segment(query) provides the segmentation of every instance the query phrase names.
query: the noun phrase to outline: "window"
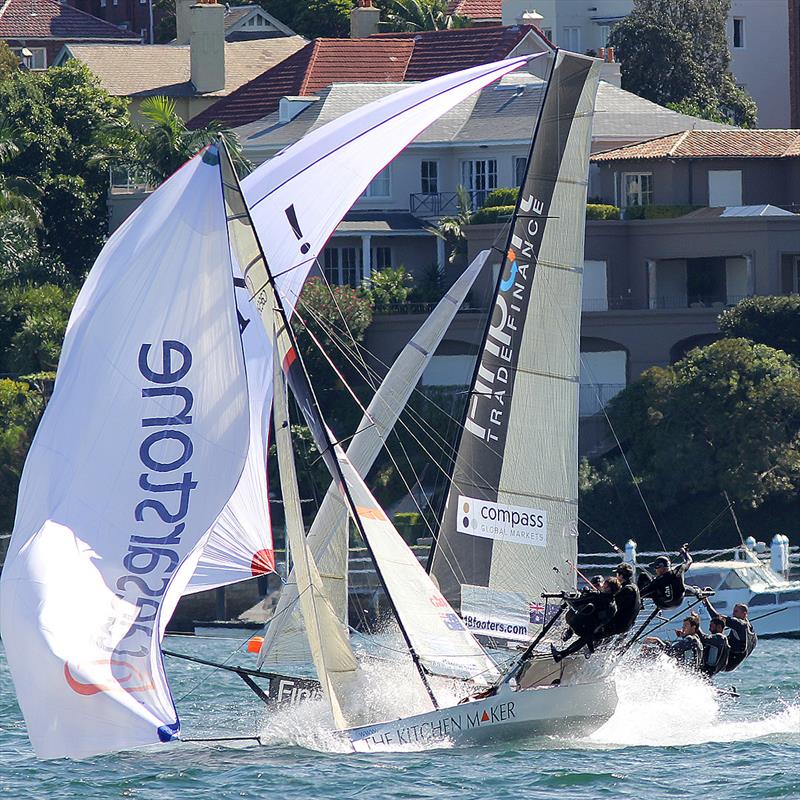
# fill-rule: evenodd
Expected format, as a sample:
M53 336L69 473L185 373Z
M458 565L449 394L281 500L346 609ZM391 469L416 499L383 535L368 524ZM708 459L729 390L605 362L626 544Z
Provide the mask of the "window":
M391 193L390 186L390 168L388 165L379 173L373 179L367 187L363 195L365 197L389 197Z
M490 191L497 188L497 163L495 159L488 159L484 160L471 160L462 162L462 183L471 195L474 210L482 205Z
M772 605L777 603L777 595L770 593L763 594L758 594L751 597L749 605L750 607L766 605Z
M354 247L325 247L323 254L323 268L324 274L329 283L337 285L349 285L357 288L361 281L361 251Z
M599 25L600 41L600 47L607 47L610 36L610 25Z
M438 193L438 161L421 161L421 192L424 194L434 194Z
M547 39L552 42L552 29L546 28L542 30L542 32Z
M623 173L622 178L622 190L623 204L625 207L632 206L642 206L652 204L653 200L652 173Z
M371 259L371 265L373 270L379 271L385 268L390 268L392 265L392 259L391 248L386 246L372 248Z
M713 207L742 206L742 170L708 170L708 187L709 197L708 206Z
M523 156L524 157L515 156L513 162L514 186L521 187L524 181L527 164L527 158Z
M734 18L733 19L733 48L737 49L741 49L745 48L745 18Z
M580 27L564 27L564 41L563 45L564 49L574 52L580 52Z
M107 0L100 0L100 7L103 8L107 7Z
M27 48L11 48L12 52L23 62L28 69L33 70L45 70L47 67L47 55L45 47L31 47ZM27 57L23 55L23 49L27 49L32 54Z

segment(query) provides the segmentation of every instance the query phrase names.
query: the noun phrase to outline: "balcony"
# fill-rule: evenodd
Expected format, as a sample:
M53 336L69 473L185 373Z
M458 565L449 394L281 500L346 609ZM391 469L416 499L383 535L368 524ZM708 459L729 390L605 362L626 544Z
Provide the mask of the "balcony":
M436 193L410 193L409 207L410 213L422 217L437 217L454 215L459 212L459 196L457 192L440 192ZM492 189L466 191L470 199L471 212L481 208Z

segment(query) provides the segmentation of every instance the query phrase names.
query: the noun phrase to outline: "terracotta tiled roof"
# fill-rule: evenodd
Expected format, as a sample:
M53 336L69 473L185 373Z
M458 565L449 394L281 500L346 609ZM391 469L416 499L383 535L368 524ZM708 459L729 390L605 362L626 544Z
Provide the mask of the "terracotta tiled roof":
M124 31L112 24L70 6L60 4L54 0L0 0L0 39L115 40L113 39L137 40L141 37L129 31Z
M86 64L99 79L104 88L115 96L141 97L151 95L163 95L175 97L195 96L196 92L191 82L190 45L170 45L124 46L113 44L68 44L67 49L70 55ZM252 79L289 58L305 45L305 40L297 36L225 43L225 87L219 91L202 95L214 98L227 96Z
M534 29L530 26L515 26L511 27L493 26L478 28L468 28L416 33L393 33L372 35L369 40L413 41L414 48L405 78L408 81L421 81L459 70L502 59L508 56L519 43Z
M597 154L592 157L592 162L606 162L637 159L728 158L767 158L800 157L800 130L735 129L731 130L692 130L653 139Z
M447 7L447 13L459 16L466 17L475 21L481 21L485 20L489 21L500 20L502 17L502 0L450 0Z
M361 39L317 39L285 61L251 81L229 97L205 110L191 121L191 125L198 127L216 119L229 127L236 127L259 119L275 111L283 95L312 95L329 85L339 82L374 83L412 81L420 81L507 57L529 32L533 30L530 26L515 26L511 28L491 27L404 34L380 34Z

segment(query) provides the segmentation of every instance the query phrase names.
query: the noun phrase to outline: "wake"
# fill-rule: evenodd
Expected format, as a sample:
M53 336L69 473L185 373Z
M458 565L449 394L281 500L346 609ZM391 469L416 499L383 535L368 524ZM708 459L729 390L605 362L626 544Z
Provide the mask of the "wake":
M747 696L738 702L718 695L712 686L699 677L681 670L673 661L663 657L655 661L642 665L623 663L615 673L619 704L613 718L583 741L596 745L665 747L693 745L705 743L745 741L778 734L797 734L800 730L800 703L785 704L771 713L752 715L743 707Z

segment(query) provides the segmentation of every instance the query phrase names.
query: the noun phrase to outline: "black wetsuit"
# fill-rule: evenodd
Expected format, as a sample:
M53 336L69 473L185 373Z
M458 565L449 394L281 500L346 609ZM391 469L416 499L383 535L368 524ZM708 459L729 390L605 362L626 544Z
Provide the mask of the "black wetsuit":
M583 647L588 645L591 652L596 643L608 636L601 630L614 619L617 609L614 595L608 592L588 592L576 598L568 598L567 601L571 607L564 617L569 626L579 638L559 654L559 659L577 652Z
M653 577L643 570L639 574L637 583L642 599L650 598L659 609L673 608L680 605L687 591L684 581L684 574L692 563L691 556L685 552L683 563L668 570L660 576ZM693 593L697 590L693 589Z
M697 635L693 635L683 636L672 642L667 643L659 642L659 647L668 655L686 667L693 670L700 670L703 662L703 645Z
M727 639L730 649L728 660L725 670L732 671L746 658L751 654L757 644L757 636L749 621L727 615L724 619L726 625L729 629Z
M614 596L614 601L616 605L616 612L610 622L603 627L601 633L606 637L625 633L633 627L641 607L640 593L637 587L631 583L625 583Z
M726 669L728 662L730 649L727 638L721 633L707 634L700 632L699 638L703 646L703 659L701 671L708 676L711 677Z

